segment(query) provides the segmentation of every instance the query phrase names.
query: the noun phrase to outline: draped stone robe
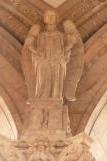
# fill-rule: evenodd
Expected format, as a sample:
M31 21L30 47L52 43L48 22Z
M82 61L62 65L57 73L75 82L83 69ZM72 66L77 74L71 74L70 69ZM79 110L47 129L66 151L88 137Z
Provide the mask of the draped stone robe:
M56 30L51 32L46 31L39 34L35 45L36 49L36 54L33 55L33 62L35 69L35 97L40 98L55 98L61 99L63 94L63 82L65 77L66 71L66 63L64 59L64 41L63 34L60 32Z

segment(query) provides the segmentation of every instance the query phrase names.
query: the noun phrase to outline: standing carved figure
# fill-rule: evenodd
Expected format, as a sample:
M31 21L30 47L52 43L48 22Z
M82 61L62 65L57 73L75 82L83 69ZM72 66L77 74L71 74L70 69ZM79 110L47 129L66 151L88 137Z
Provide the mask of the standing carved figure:
M84 62L83 57L84 51L82 42L79 34L72 22L70 20L66 20L63 24L64 32L60 32L57 27L57 22L58 17L54 11L47 11L44 15L44 22L45 28L42 32L40 26L36 24L34 24L29 32L24 45L22 52L22 64L28 89L29 98L30 100L35 99L51 99L60 100L64 97L68 100L72 101L75 100L75 94L76 88L81 76Z

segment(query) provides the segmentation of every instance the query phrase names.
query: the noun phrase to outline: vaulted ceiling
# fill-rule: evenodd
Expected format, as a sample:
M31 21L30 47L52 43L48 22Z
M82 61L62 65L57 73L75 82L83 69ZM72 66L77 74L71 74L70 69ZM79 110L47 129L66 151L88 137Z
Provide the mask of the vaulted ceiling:
M80 32L83 39L85 41L96 32L100 28L106 23L107 17L107 1L105 0L66 0L65 2L59 1L55 1L54 5L58 6L57 8L52 7L53 5L53 1L54 0L50 1L47 0L47 4L45 0L0 0L0 22L2 26L21 42L23 43L24 40L26 36L27 32L32 24L36 23L41 20L43 13L48 9L55 9L59 16L59 26L63 20L66 19L70 19L75 23L77 27ZM60 2L61 5L59 5L59 2ZM52 3L51 4L51 5L48 4ZM18 28L18 33L17 31Z
M57 8L62 5L63 5L64 2L66 2L66 0L59 0L61 1L53 0L49 1L51 0L44 0L44 2L45 2L51 6L55 8Z
M69 104L70 110L71 125L73 134L75 134L83 130L85 127L91 114L100 98L103 94L107 88L106 82L107 80L107 64L105 60L107 60L107 24L107 0L62 0L58 1L44 0L0 0L0 55L0 88L1 94L8 106L12 114L17 126L19 131L20 130L26 115L25 114L28 110L29 107L26 107L25 102L27 97L27 93L24 79L23 74L21 68L21 49L25 39L28 31L34 23L42 23L42 17L44 12L48 9L54 9L58 13L59 17L59 27L61 30L61 25L64 19L71 19L75 24L81 35L85 48L85 66L82 78L77 91L77 95L78 101L73 104Z

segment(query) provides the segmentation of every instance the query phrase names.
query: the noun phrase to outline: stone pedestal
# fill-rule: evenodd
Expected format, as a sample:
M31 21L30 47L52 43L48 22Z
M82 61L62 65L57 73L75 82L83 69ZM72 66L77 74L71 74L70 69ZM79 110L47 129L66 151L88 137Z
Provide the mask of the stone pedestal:
M71 136L70 126L68 112L68 108L67 106L63 106L62 101L58 100L37 100L31 104L31 110L25 123L23 132L19 142L16 143L16 147L22 151L23 155L26 159L26 161L94 161L94 159L89 151L90 144L92 140L86 135L84 133L74 137Z
M49 100L48 101L44 100L38 101L37 100L30 106L32 107L28 117L25 123L23 132L19 141L9 141L0 137L0 160L3 161L3 160L10 161L95 161L91 154L89 150L90 144L93 141L88 136L84 134L84 133L74 137L73 138L70 134L69 123L68 111L67 107L62 105L63 104L59 101Z
M31 110L25 122L24 127L22 134L21 139L25 140L27 139L31 140L35 140L35 137L39 136L43 136L49 138L49 139L51 138L55 140L62 139L66 137L69 133L71 135L69 119L68 112L68 107L63 105L61 100L55 100L57 101L50 99L52 100L36 100L33 104L29 105L31 106Z

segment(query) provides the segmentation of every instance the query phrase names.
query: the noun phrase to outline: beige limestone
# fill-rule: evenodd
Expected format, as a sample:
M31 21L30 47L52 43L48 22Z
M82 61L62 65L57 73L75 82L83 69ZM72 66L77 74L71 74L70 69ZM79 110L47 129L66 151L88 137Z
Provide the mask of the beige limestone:
M8 140L3 146L9 150L4 153L6 158L10 160L25 160L25 158L30 161L36 160L40 160L44 161L49 160L76 160L81 161L87 158L88 161L92 161L93 157L89 151L87 142L80 139L80 135L75 138L73 138L69 135L70 131L68 111L68 105L64 110L63 99L64 97L71 102L76 101L75 96L76 89L81 76L84 62L83 57L84 52L82 43L80 35L71 21L66 21L63 23L64 31L63 33L57 29L56 22L57 24L57 17L56 13L52 11L47 11L44 18L45 30L41 31L38 25L34 26L29 33L27 40L27 44L25 41L25 47L22 53L22 59L25 61L22 61L23 69L25 76L26 83L28 88L31 112L30 111L29 116L25 122L28 123L28 126L24 126L24 132L21 137L19 142L10 142L8 147ZM44 36L44 38L51 37L48 46L44 45L45 41L41 37ZM45 85L44 84L46 75L51 78L49 82ZM47 72L44 72L44 63L47 68ZM47 91L48 83L51 90ZM35 43L34 48L32 48L32 43ZM39 76L35 75L38 70ZM39 69L38 64L42 64ZM56 69L58 69L58 73L56 75ZM29 62L31 63L30 66L32 68L29 68ZM50 66L49 65L50 61L52 66ZM30 60L29 58L25 56L30 56ZM62 130L65 134L63 136ZM59 42L57 47L57 41ZM41 88L41 83L43 88ZM27 136L25 135L27 131ZM43 71L43 75L41 74ZM50 70L51 67L53 68Z
M52 6L56 8L63 4L66 0L44 0L45 2Z

